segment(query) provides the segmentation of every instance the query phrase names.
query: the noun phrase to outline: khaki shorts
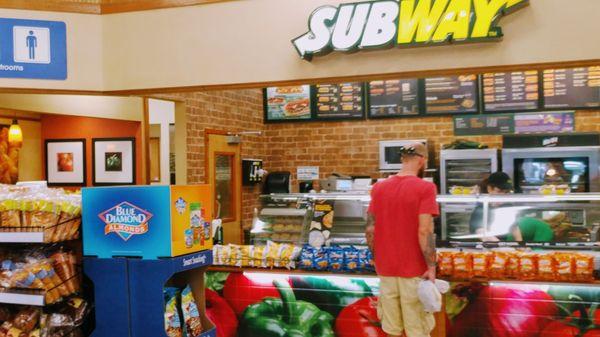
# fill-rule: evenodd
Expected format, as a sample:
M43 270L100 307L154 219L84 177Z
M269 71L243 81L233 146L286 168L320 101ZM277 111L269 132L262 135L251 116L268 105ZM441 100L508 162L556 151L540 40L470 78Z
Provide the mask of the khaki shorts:
M433 314L426 313L418 297L417 291L420 278L380 277L380 295L378 307L378 316L381 321L384 332L391 335L402 335L404 331L407 337L429 337L431 332L435 326L435 319Z

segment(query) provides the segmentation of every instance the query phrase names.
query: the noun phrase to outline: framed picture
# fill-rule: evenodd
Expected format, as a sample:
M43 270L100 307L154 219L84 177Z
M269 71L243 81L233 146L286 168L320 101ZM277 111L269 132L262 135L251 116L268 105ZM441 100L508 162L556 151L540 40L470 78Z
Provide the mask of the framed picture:
M93 181L93 185L97 186L110 185L134 185L136 176L135 173L136 169L135 162L135 138L96 138L92 140Z
M49 139L45 141L46 175L48 186L82 186L86 184L86 164L85 160L86 156L86 143L85 139Z

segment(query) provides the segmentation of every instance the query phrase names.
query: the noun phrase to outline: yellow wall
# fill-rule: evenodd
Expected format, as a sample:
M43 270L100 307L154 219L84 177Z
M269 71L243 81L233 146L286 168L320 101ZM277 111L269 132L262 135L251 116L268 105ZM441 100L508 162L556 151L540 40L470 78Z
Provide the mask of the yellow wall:
M290 40L306 32L308 17L315 8L339 1L311 0L246 0L167 9L98 16L77 14L0 10L0 16L61 20L66 21L68 29L68 43L69 77L67 81L49 81L0 79L0 87L112 90L246 83L319 78L469 67L600 59L600 44L596 43L600 24L596 14L600 12L600 0L532 0L529 7L503 19L500 23L506 36L502 42L426 48L385 50L350 55L334 54L309 63L299 58Z
M67 80L63 81L49 80L7 79L0 79L0 87L21 88L41 88L83 90L101 90L103 80L102 57L102 17L98 15L64 13L0 9L0 17L60 21L65 21L67 30L67 55L68 69Z
M0 108L14 109L44 113L105 118L124 120L141 121L143 117L143 99L139 97L90 96L82 95L53 95L31 94L4 94L0 93Z

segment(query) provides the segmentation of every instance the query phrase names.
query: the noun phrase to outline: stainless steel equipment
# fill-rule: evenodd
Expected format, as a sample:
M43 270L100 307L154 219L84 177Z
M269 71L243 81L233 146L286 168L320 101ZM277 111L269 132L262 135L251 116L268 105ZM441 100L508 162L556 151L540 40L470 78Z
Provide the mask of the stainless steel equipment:
M475 149L471 150L465 149L463 150L442 150L440 154L440 185L442 194L449 194L452 186L471 187L479 184L482 180L487 178L490 174L498 170L498 149Z
M502 154L503 171L513 178L516 193L537 193L542 185L561 185L569 188L571 192L600 192L600 134L580 133L579 134L549 135L505 136Z

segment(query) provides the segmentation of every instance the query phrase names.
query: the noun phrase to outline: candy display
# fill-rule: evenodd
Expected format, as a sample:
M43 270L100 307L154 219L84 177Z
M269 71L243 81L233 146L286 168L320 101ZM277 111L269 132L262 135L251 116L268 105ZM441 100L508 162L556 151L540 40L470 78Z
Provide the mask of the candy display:
M0 232L44 232L44 242L59 242L78 238L81 221L81 196L77 194L70 194L61 189L55 189L34 187L19 187L4 185L0 185Z
M590 282L594 280L594 256L580 253L562 252L526 252L503 250L486 252L478 251L471 252L461 251L439 251L438 256L438 275L458 279L469 279L473 277L498 280L509 279L515 279L525 281L552 281L575 282Z
M41 249L35 250L26 250L20 251L16 250L4 252L0 252L0 286L6 288L17 288L24 289L41 290L45 291L45 302L48 304L56 303L63 298L80 290L80 281L78 277L77 266L78 262L73 252L60 248L49 252Z
M298 246L291 244L268 241L266 245L216 245L213 247L214 265L222 265L240 267L273 268L281 268L294 269L296 266L296 261L302 249Z
M89 311L89 304L83 299L78 297L74 297L45 312L41 308L25 306L10 306L4 305L2 310L6 315L1 316L0 324L0 337L73 337L82 336L81 327L85 318Z

